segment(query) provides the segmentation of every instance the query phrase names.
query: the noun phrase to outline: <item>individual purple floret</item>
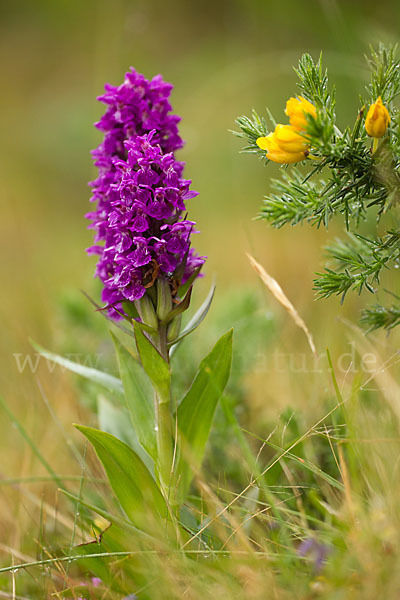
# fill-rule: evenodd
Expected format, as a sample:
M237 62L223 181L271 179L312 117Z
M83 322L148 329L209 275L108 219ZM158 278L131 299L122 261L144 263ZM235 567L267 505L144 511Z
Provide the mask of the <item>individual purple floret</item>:
M158 76L149 81L132 69L126 75L124 83L118 87L107 85L105 94L98 99L108 105L106 113L95 126L105 132L104 140L93 153L95 164L99 170L99 177L91 183L93 190L92 200L97 202L97 209L87 215L95 232L95 245L89 248L88 252L99 256L96 273L104 285L102 297L110 309L121 310L121 303L126 300L133 301L140 299L160 276L170 281L172 287L187 280L205 261L191 249L191 234L195 232L195 223L186 219L185 201L198 195L190 187L191 181L182 177L184 163L175 160L174 151L183 146L176 127L180 117L169 114L171 106L168 100L172 87Z

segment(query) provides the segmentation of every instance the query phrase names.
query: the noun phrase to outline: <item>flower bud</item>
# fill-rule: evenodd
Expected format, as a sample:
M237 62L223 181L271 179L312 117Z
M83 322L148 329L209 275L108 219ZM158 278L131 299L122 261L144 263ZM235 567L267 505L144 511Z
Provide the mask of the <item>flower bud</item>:
M168 327L167 334L167 341L169 342L173 342L179 335L181 328L182 316L183 315L179 314L172 320Z
M287 101L286 106L285 114L289 117L290 124L298 130L301 131L305 131L307 128L307 123L306 114L310 114L316 119L317 115L316 107L310 102L300 95L298 98L292 97Z
M375 138L379 138L383 136L386 132L388 126L390 122L390 116L387 108L383 105L381 97L379 96L376 102L371 105L366 116L365 127L368 135Z
M142 297L134 302L137 309L140 317L143 323L155 329L159 328L158 327L158 321L152 300L147 293Z
M163 321L172 309L172 303L171 290L168 281L162 277L157 278L157 315L161 322Z
M280 144L277 143L275 133L274 132L265 137L261 137L256 140L257 145L262 149L267 151L266 155L268 159L274 162L282 164L290 164L302 161L306 158L306 154L307 144L303 142L303 151L289 151L282 149L282 138ZM291 147L300 147L297 145L295 140ZM290 147L289 143L287 147Z

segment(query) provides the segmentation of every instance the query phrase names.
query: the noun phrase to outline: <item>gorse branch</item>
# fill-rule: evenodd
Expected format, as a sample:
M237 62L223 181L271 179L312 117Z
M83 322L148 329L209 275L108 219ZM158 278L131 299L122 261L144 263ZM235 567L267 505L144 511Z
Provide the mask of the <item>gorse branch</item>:
M397 49L397 45L391 47L387 47L381 43L376 51L371 47L371 55L366 57L367 62L371 70L371 79L370 84L366 87L372 99L381 96L384 102L389 103L393 101L399 93L400 89L400 60L396 57Z
M346 241L336 240L327 248L330 262L323 273L318 273L314 283L318 298L326 298L332 295L340 295L343 300L349 290L360 293L365 289L374 294L379 288L382 271L398 267L400 242L396 223L397 215L392 211L392 229L384 231L380 237L364 236L357 233L372 214L379 220L400 202L400 142L398 113L393 101L400 93L400 62L396 55L396 47L387 48L381 44L368 60L371 71L371 81L366 88L367 95L354 110L354 122L340 131L336 124L335 88L329 84L327 70L323 67L321 57L315 62L309 54L303 54L296 70L301 96L290 98L286 104L286 114L289 118L289 124L274 124L275 130L267 135L265 121L254 112L251 118L241 117L237 122L241 130L240 136L248 140L249 146L244 150L264 154L267 160L289 166L280 177L271 180L271 190L266 194L259 216L278 228L288 224L295 225L305 221L313 225L328 227L334 217L342 217L346 230L355 232ZM392 328L399 323L395 308L374 307L363 314L362 322L369 327ZM308 170L301 171L292 165L301 161Z
M256 153L262 156L265 156L261 149L257 146L256 141L259 137L266 136L268 131L266 120L262 117L253 109L251 117L241 116L236 119L236 124L240 127L240 132L233 131L232 133L238 137L245 139L247 141L248 145L243 148L241 152Z
M386 307L377 304L362 311L361 318L361 322L369 331L373 331L377 329L382 328L389 330L400 324L400 305L393 305L390 307Z
M334 111L335 105L335 88L329 90L327 69L323 69L322 62L322 53L316 64L308 53L302 55L299 61L298 67L295 71L299 79L298 86L305 97L310 101L315 104L318 109L323 109L333 121L335 117Z
M342 294L343 300L346 293L351 289L361 292L364 288L375 294L376 289L374 285L379 287L381 270L390 268L390 263L397 264L399 259L400 251L400 231L391 231L382 239L369 239L359 235L349 236L349 241L337 239L326 248L328 255L334 260L337 270L335 271L327 268L323 274L319 274L319 278L315 280L315 288L320 297L328 297L334 294Z
M323 189L324 185L322 181L322 186L317 183L310 180L305 180L303 174L295 168L290 171L286 171L280 179L275 179L271 180L273 192L265 196L264 204L260 212L259 218L268 220L274 227L279 228L287 224L295 225L300 222L307 221L315 223L319 221L321 214L323 219L329 219L332 212L332 208L324 199Z

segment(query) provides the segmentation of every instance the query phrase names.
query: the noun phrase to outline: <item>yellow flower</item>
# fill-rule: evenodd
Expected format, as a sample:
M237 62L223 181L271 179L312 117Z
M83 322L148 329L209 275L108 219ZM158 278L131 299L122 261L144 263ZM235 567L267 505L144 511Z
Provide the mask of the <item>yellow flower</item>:
M370 106L366 117L365 126L368 135L375 138L379 138L384 135L390 122L390 116L387 108L383 105L381 97L379 96L376 102Z
M295 153L304 152L308 146L307 142L303 136L299 134L298 130L291 125L285 125L277 124L274 133L274 140L282 151L291 153Z
M309 114L316 118L317 114L316 107L310 102L300 95L298 98L292 97L287 101L285 113L289 118L290 124L294 127L299 130L307 130L307 120L305 115Z
M276 133L274 132L265 137L259 137L256 141L257 144L261 149L266 150L266 155L268 159L274 162L282 164L290 164L302 161L306 158L306 146L303 151L289 151L282 149L282 146L276 141Z

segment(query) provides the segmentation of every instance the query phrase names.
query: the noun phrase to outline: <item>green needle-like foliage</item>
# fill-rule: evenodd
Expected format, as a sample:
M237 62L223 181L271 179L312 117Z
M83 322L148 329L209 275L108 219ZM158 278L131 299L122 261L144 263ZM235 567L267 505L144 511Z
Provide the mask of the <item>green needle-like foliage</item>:
M379 305L377 305L364 309L361 316L361 322L367 326L370 331L382 328L389 330L400 324L400 304L398 305L393 305L390 307L386 307Z
M329 263L323 273L318 273L315 282L315 289L320 299L339 294L343 300L349 289L361 293L364 289L374 294L378 292L383 271L398 267L400 247L400 232L397 228L395 209L400 200L400 144L398 110L394 102L400 93L400 62L396 55L396 47L379 46L367 60L371 70L371 79L355 113L354 123L341 131L336 124L335 88L329 85L327 72L322 65L321 58L315 63L310 55L304 53L296 70L301 96L316 107L316 116L305 113L306 123L304 131L300 130L306 145L304 165L308 168L308 172L299 169L284 158L275 161L287 165L280 178L271 180L271 189L265 197L259 217L278 229L287 224L295 225L306 221L312 225L328 227L332 218L342 218L347 232L353 232L346 241L337 240L328 246ZM257 138L266 136L269 132L266 120L253 111L252 117L240 117L237 121L240 131L238 135L247 141L244 151L257 153L268 160L268 153L257 146ZM380 97L390 116L389 126L381 138L370 138L366 131L365 122L369 107ZM397 307L386 308L376 305L362 313L362 323L368 328L393 328L400 322ZM378 219L380 236L360 235L363 224L372 217ZM387 213L391 213L390 229L384 227ZM275 123L271 117L273 128Z

